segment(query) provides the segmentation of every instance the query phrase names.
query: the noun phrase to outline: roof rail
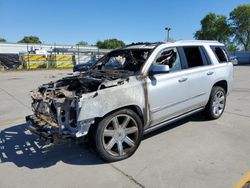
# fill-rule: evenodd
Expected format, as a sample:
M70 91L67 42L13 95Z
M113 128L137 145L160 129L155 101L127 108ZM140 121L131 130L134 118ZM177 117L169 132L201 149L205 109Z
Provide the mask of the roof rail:
M189 43L187 42L194 43L202 43L200 42L205 43L221 43L215 40L180 40L178 41L174 42L177 43Z

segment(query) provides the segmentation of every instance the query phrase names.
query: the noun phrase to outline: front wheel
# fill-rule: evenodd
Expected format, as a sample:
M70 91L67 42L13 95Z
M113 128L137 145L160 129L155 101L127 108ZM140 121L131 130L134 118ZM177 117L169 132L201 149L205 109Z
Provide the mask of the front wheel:
M141 141L142 133L142 124L140 119L138 115L133 111L129 109L122 109L102 119L96 128L94 138L96 149L99 154L103 159L107 161L112 162L125 159L131 156L135 152L139 145Z
M207 118L212 120L217 119L223 114L225 108L226 102L226 95L225 91L222 87L216 86L214 88L213 86L211 93L210 98L206 107L204 111Z

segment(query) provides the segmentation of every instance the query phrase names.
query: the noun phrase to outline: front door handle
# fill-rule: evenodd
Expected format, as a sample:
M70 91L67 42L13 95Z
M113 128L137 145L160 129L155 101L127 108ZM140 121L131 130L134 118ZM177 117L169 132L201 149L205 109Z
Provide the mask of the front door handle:
M207 72L207 74L208 76L213 74L215 72L211 71L209 72Z
M188 81L187 80L188 78L182 78L177 81L182 82Z

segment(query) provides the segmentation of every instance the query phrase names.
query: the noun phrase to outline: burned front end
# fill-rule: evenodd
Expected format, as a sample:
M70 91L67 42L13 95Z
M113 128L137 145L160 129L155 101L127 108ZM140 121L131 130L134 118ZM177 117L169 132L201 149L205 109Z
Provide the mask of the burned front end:
M104 117L107 113L125 106L132 105L137 106L141 109L145 109L145 102L144 89L141 80L136 77L133 72L125 71L108 71L93 70L64 78L57 81L44 84L35 90L31 91L32 103L32 109L34 114L26 117L26 121L28 125L28 129L33 133L51 142L55 142L67 138L78 138L86 136L88 133L90 126L94 124L96 119Z
M34 114L26 117L27 123L31 131L36 134L51 141L62 138L76 138L83 137L88 134L90 126L95 123L106 115L118 109L128 107L135 108L142 117L148 117L147 106L146 82L144 77L139 74L142 66L145 62L152 50L151 48L134 48L129 47L127 48L113 51L109 53L102 58L94 65L89 70L69 76L57 81L42 85L38 89L31 92L32 100L32 107Z
M120 77L123 73L119 73L119 78L117 73L103 73L99 72L83 73L74 76L70 76L57 81L44 84L35 90L31 91L32 103L32 109L35 114L25 117L30 131L36 134L40 137L54 142L59 139L70 138L75 138L85 136L88 132L90 125L94 123L94 118L82 119L78 122L79 115L81 112L83 101L87 100L87 99L96 97L98 95L98 91L111 87L123 84L126 79Z

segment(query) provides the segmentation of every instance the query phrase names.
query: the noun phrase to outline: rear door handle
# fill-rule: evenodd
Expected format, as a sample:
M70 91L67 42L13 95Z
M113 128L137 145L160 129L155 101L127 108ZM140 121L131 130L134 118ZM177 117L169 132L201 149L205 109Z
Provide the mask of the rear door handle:
M182 82L188 81L187 80L188 78L182 78L177 81Z
M213 74L215 72L211 71L209 72L207 72L207 74L208 76Z

